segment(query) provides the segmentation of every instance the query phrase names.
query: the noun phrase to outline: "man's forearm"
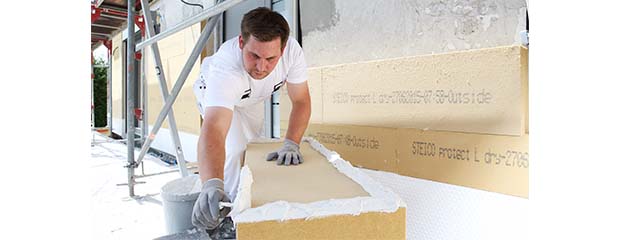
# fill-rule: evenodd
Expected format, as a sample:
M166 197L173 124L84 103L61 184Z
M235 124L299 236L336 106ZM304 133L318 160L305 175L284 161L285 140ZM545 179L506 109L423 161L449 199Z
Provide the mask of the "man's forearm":
M200 178L203 183L212 178L218 178L223 180L223 173L225 158L225 137L219 136L222 134L209 133L208 131L205 133L201 133L198 142L198 149L197 153L199 172Z
M286 135L286 138L295 141L296 143L300 143L302 137L307 127L311 112L311 108L309 100L308 102L304 102L294 103L291 111L289 119L289 123Z

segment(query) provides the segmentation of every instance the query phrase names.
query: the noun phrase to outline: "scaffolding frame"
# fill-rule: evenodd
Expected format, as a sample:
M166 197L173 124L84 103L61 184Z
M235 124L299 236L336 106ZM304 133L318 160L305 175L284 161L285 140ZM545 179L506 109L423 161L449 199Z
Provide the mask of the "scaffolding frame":
M133 0L127 0L127 49L126 56L127 62L126 66L127 86L126 106L127 138L127 160L128 182L120 185L128 185L130 197L135 197L135 185L143 182L135 181L139 178L178 171L183 177L188 175L187 165L184 156L172 107L182 88L191 70L204 48L223 12L246 0L218 0L214 5L160 33L155 34L151 13L147 0L141 0L137 2ZM162 96L165 103L156 120L150 133L141 135L142 143L141 149L136 159L134 152L136 144L135 137L136 132L134 111L135 107L134 95L137 77L134 73L136 53L146 48L150 47L153 56L156 74L158 79ZM159 49L157 42L173 34L206 20L207 24L202 28L201 33L182 69L171 91L168 91L167 84L163 70ZM142 161L167 117L178 163L178 170L168 171L158 173L137 175L134 170L142 164ZM147 37L141 42L137 44L134 38L134 22L139 21L135 11L135 7L142 4L142 16L145 20L137 26L142 28L141 24L144 24L143 29ZM143 130L149 123L142 125ZM140 75L144 75L144 71L141 71Z

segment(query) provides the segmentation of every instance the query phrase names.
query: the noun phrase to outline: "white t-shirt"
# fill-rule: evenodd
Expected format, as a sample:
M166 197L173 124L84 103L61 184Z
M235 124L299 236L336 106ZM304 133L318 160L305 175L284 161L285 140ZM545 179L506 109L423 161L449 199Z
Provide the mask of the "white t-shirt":
M268 98L283 85L287 82L293 84L304 83L307 79L307 67L303 52L297 41L293 38L289 37L283 53L276 66L272 72L266 77L260 80L253 79L244 69L243 64L242 52L239 47L238 38L236 37L225 42L214 55L203 60L200 76L194 84L194 89L198 102L198 106L201 114L204 115L204 108L214 106L219 106L228 108L232 110L236 107L243 107L253 105L262 102Z

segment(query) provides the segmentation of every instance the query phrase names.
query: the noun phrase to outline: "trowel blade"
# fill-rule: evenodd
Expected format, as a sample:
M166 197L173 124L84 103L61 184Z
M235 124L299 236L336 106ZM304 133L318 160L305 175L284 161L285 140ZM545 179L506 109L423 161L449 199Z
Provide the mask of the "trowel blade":
M186 230L185 232L168 235L154 239L155 240L212 240L207 232L198 230L196 229L192 229L190 230Z

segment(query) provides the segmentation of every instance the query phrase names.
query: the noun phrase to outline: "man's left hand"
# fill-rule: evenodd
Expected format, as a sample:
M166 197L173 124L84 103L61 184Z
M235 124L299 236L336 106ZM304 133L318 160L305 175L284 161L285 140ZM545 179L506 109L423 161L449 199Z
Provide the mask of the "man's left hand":
M285 165L295 165L303 163L303 158L299 150L299 145L293 141L286 138L283 145L278 151L267 154L267 161L272 161L277 159L277 164L280 165L284 164Z

